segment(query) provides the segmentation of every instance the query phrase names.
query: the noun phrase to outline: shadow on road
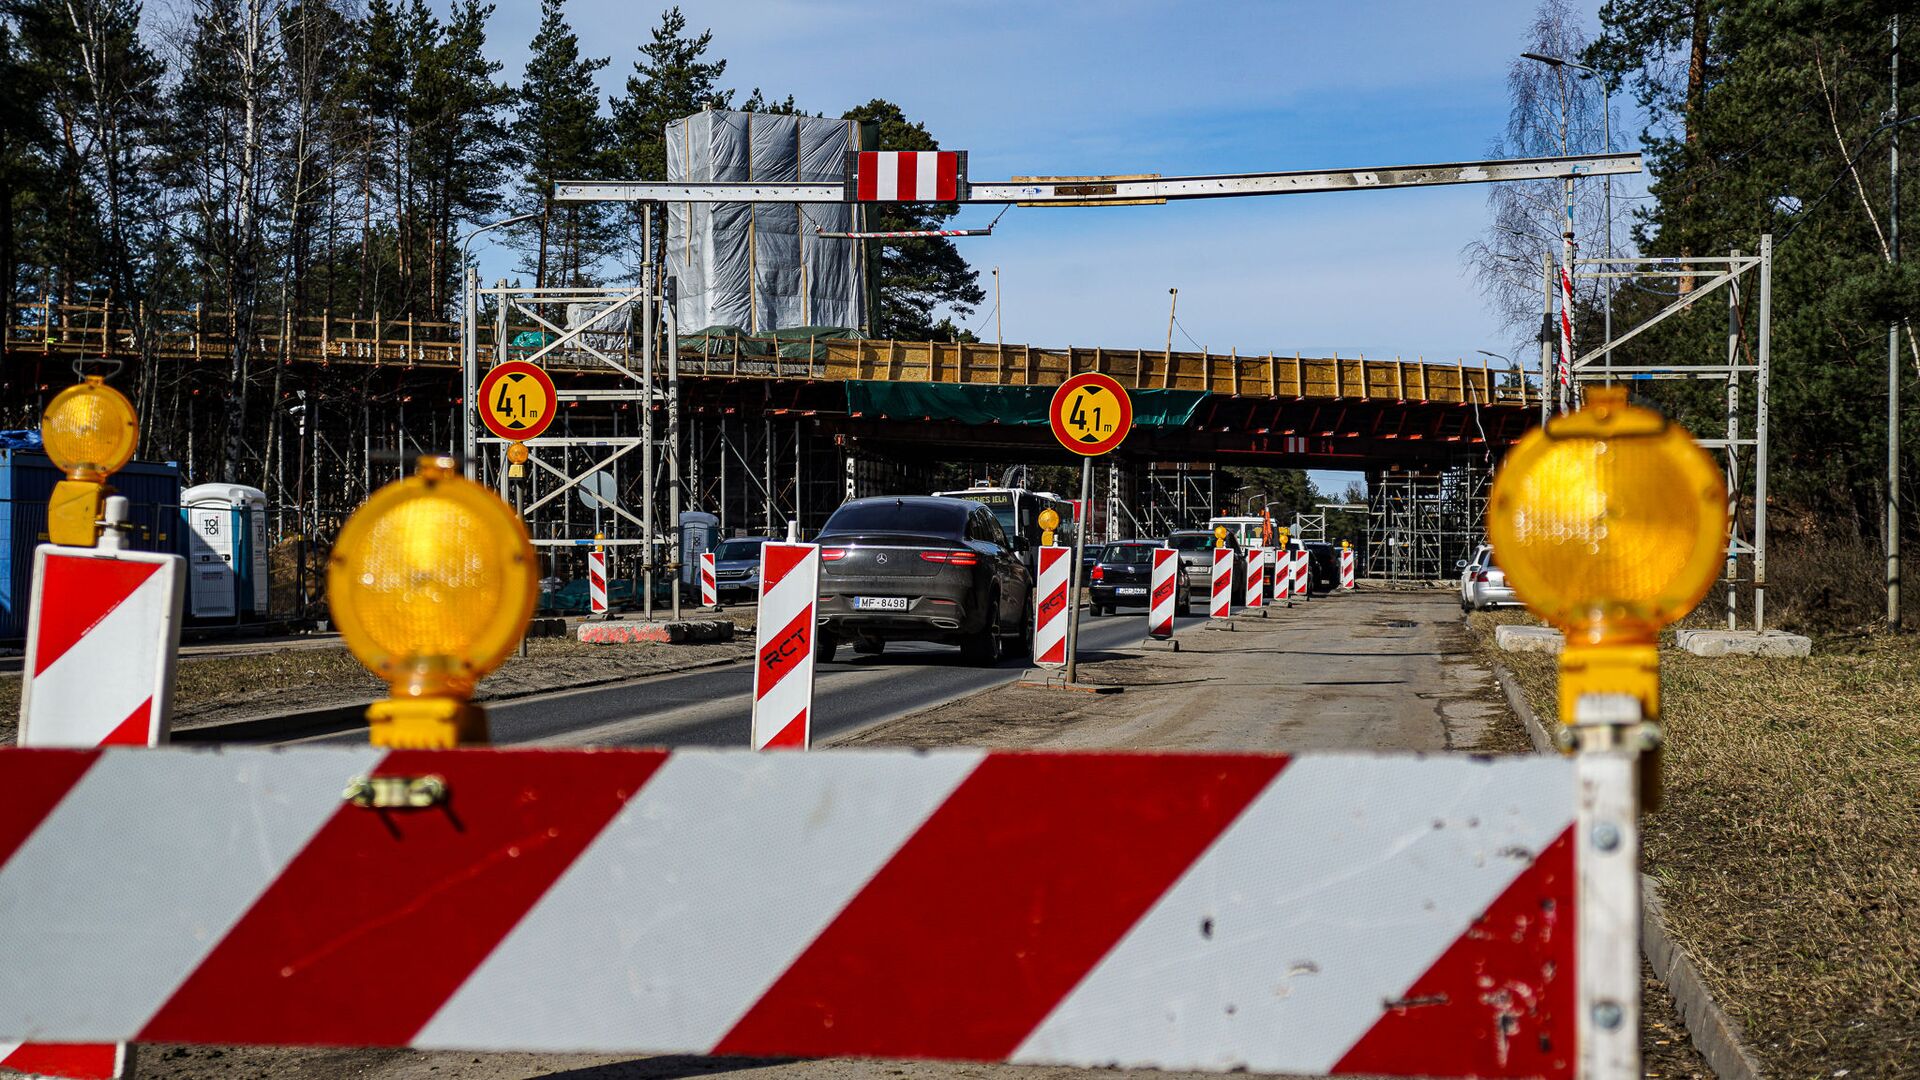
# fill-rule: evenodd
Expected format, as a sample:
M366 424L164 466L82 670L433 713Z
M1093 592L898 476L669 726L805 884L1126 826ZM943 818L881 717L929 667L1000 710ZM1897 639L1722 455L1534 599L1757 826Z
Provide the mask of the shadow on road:
M664 1055L578 1068L542 1074L551 1080L677 1080L715 1075L729 1072L770 1067L787 1064L793 1059L773 1058L713 1058L685 1055Z

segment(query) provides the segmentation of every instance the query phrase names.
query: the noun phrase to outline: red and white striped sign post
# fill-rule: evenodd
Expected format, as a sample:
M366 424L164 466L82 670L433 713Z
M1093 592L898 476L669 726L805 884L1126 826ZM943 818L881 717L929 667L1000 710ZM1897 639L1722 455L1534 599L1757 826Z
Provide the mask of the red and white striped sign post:
M1293 592L1302 600L1311 599L1311 570L1309 553L1303 545L1293 553Z
M759 604L756 619L756 647L751 735L752 749L807 749L810 745L810 725L816 655L816 607L820 566L818 545L770 542L762 545Z
M1252 546L1247 549L1246 560L1246 584L1245 607L1251 610L1260 610L1264 618L1265 580L1268 549L1258 546Z
M1231 615L1233 564L1233 551L1223 547L1212 549L1211 580L1211 596L1210 615L1214 620L1227 620Z
M699 564L701 599L701 604L709 608L718 609L720 605L717 588L716 554L712 552L706 552L699 555Z
M1273 597L1276 604L1285 601L1290 607L1293 581L1292 549L1284 544L1273 551L1274 566L1273 575Z
M1340 589L1350 591L1356 589L1357 559L1357 553L1349 546L1343 546L1339 556Z
M591 616L598 618L605 618L608 612L608 600L606 558L604 550L598 546L588 552L588 560Z
M876 751L766 756L743 750L382 750L356 748L0 752L0 911L0 1029L48 1039L818 1057L854 1056L1326 1075L1333 1073L1617 1080L1638 1076L1638 836L1632 759L1617 755L1466 757ZM378 810L342 802L345 780L435 776L457 806ZM402 957L407 977L375 978Z
M158 746L168 740L173 679L184 596L184 561L178 556L119 550L116 534L109 529L100 548L41 546L35 550L18 741L20 746L92 749L105 746ZM71 1078L109 1078L124 1075L128 1056L126 1044L21 1042L0 1040L0 1071Z
M1073 549L1061 546L1042 546L1037 549L1039 571L1035 587L1033 657L1036 667L1064 667L1066 663L1066 634L1069 615L1069 571Z
M1176 575L1183 573L1176 549L1164 548L1153 549L1150 582L1150 604L1148 614L1148 634L1150 638L1165 640L1173 638L1177 588Z

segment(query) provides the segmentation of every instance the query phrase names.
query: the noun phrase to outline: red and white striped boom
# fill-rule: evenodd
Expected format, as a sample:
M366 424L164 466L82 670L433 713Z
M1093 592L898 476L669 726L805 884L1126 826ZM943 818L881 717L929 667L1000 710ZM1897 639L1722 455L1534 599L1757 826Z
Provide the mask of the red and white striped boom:
M953 199L916 197L921 201L1081 205L1110 201L1199 199L1347 190L1359 190L1639 173L1643 167L1640 153L1617 153L1364 168L1166 177L1113 177L1064 181L962 182ZM750 181L746 182L562 181L555 187L558 201L837 203L859 201L857 184L851 179L835 182Z

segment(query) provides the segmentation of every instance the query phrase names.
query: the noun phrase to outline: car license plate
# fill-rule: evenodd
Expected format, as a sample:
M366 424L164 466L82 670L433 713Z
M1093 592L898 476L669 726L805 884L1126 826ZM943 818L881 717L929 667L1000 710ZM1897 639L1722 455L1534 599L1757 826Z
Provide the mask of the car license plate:
M909 600L904 597L854 597L854 607L858 610L905 611L909 609Z
M1145 587L1127 587L1123 586L1116 589L1117 594L1123 596L1145 596L1147 591Z

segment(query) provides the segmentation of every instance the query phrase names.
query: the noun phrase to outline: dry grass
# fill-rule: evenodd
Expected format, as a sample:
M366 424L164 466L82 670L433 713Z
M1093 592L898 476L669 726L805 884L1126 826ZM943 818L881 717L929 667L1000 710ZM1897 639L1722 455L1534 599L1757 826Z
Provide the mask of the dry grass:
M1920 640L1881 634L1821 638L1809 660L1705 659L1663 651L1666 806L1647 818L1647 870L1662 883L1670 920L1724 1009L1743 1026L1750 1046L1772 1074L1792 1076L1920 1077ZM1541 715L1552 716L1554 664L1546 655L1502 654ZM1484 626L1521 616L1474 616Z

